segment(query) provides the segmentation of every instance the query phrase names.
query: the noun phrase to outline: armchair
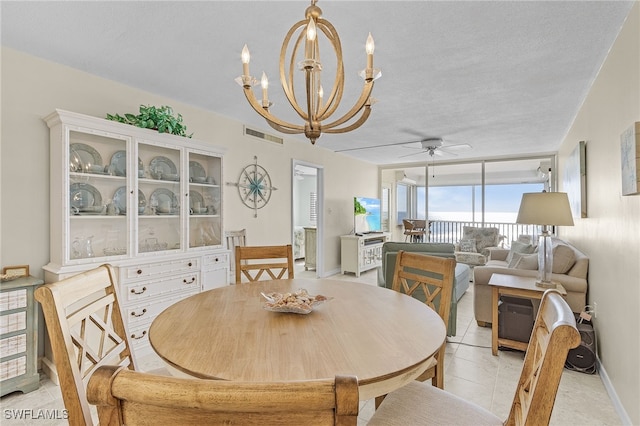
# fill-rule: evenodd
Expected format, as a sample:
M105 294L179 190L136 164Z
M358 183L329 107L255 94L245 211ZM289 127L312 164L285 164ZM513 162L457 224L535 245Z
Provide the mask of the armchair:
M483 228L477 227L463 226L463 235L460 241L456 246L455 251L455 257L457 262L475 266L480 266L486 264L488 257L490 248L497 247L501 239L498 228Z

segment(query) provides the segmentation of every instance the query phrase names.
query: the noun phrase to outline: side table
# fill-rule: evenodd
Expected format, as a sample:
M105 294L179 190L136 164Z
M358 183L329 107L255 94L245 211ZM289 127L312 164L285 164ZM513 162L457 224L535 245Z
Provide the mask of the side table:
M34 291L37 286L43 284L43 280L30 276L26 276L0 283L0 372L1 396L16 391L21 391L25 393L38 389L39 385L39 375L37 371L37 347L38 325L37 304L34 298Z
M316 269L316 261L317 227L304 227L305 235L305 265L304 263L305 270Z
M499 338L498 333L498 307L500 296L505 295L534 299L541 299L543 294L548 288L540 287L535 284L536 278L494 273L487 284L492 287L492 355L497 355L499 345L500 346L526 351L528 343L504 338ZM565 298L567 294L562 284L557 284L557 289Z

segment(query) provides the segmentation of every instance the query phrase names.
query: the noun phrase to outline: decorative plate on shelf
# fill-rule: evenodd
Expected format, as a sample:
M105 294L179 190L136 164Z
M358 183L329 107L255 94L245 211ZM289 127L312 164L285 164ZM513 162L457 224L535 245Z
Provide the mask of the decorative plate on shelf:
M199 162L195 161L189 161L189 175L190 181L198 183L202 183L206 182L206 172L203 166Z
M157 156L152 159L149 165L151 175L154 179L163 180L179 181L179 176L177 173L177 169L174 163L169 158L162 156Z
M92 146L82 143L73 143L69 145L70 155L69 161L70 163L70 170L73 172L80 172L104 174L104 170L101 155Z
M190 208L199 207L205 207L203 197L199 192L195 191L190 191L189 194L190 204Z
M70 185L70 202L71 206L76 208L81 212L93 212L102 207L102 198L100 192L92 185L85 183L74 183Z
M116 190L113 196L113 203L117 206L119 210L119 214L124 215L126 214L127 204L127 189L124 185ZM147 202L144 193L140 190L138 190L138 201L139 213L141 213L140 209L144 210L146 206Z
M179 205L177 196L171 191L165 188L157 188L151 195L149 201L151 207L155 209L155 213L163 215L172 214L177 214L178 212Z
M122 150L114 153L111 158L109 171L116 176L126 176L126 151ZM138 162L138 170L143 170L144 168L142 160L139 157Z

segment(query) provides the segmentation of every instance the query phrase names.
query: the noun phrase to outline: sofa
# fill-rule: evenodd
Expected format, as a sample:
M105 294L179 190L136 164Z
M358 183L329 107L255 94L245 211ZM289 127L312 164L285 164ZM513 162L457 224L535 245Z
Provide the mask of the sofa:
M398 251L419 252L427 255L451 258L455 258L454 251L454 245L447 243L429 243L389 242L385 242L382 248L382 266L378 270L378 286L389 288L392 286L395 269L395 265ZM455 336L456 332L457 308L457 302L468 289L471 276L470 267L464 264L456 264L454 285L447 333L448 336Z
M474 314L478 325L487 327L491 325L492 319L492 290L488 283L493 273L523 276L537 278L537 250L531 246L529 251L521 248L520 253L513 250L514 242L511 249L501 248L494 248L489 250L489 258L485 266L476 266L473 271L474 281ZM587 256L569 243L557 238L552 238L552 248L554 256L552 280L561 283L567 292L566 300L574 313L580 312L585 308L588 284L587 277L589 260ZM539 301L532 300L535 318Z

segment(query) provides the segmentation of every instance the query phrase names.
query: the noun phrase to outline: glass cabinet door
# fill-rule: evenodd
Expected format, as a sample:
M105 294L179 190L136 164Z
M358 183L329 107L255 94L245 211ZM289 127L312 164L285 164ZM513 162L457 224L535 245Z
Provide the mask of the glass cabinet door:
M188 212L189 216L188 225L188 248L218 246L222 244L221 231L221 180L222 176L221 165L221 158L193 151L188 151L188 160L189 179L188 186Z
M72 263L82 263L95 258L127 255L129 251L129 226L126 214L127 188L127 175L129 138L107 135L103 132L99 134L70 129L68 154L69 174L68 173L69 215L65 254L66 261Z
M137 143L138 155L143 166L143 170L139 175L137 179L138 194L136 195L137 215L137 253L145 253L172 250L179 250L181 246L181 198L181 150L144 143Z

